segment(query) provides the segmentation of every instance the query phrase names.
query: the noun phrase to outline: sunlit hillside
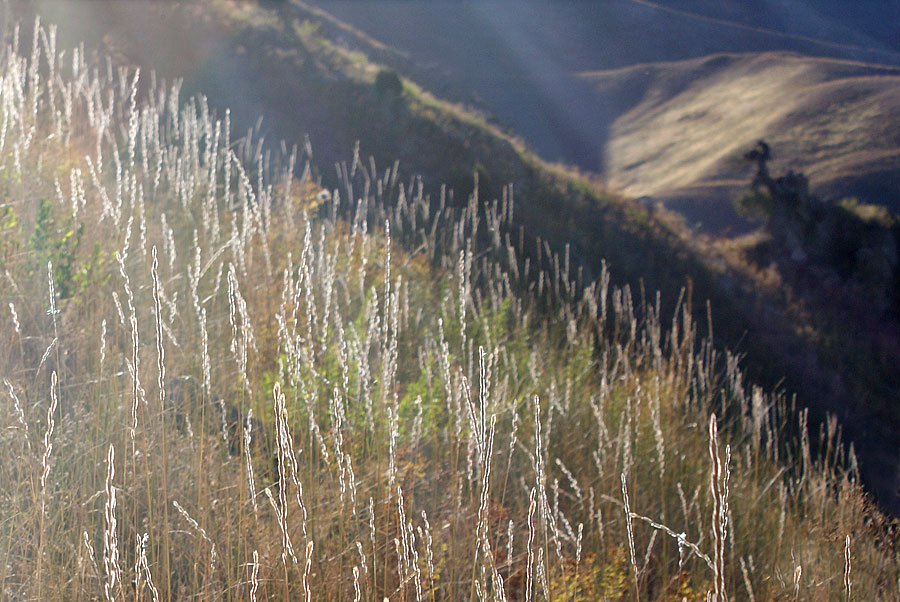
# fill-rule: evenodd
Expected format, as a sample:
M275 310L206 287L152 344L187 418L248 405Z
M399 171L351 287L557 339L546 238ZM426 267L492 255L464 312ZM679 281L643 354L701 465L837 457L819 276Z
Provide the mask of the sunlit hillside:
M327 191L314 179L309 147L285 145L285 154L231 131L229 116L159 83L148 65L138 70L57 46L55 28L28 27L3 53L0 68L0 270L0 379L0 596L12 600L586 600L896 600L900 571L894 527L861 493L857 462L832 420L810 440L806 412L746 381L735 357L700 338L692 309L705 303L688 287L675 299L612 285L605 264L591 280L566 253L525 253L512 189L484 199L476 172L468 201L451 205L446 194L426 195L420 179L399 177L396 166L356 154L337 166L340 185Z
M896 167L900 150L897 146L896 117L900 112L897 91L900 68L776 53L717 55L676 63L646 64L619 70L582 74L595 89L598 100L613 97L623 110L611 127L607 169L611 186L634 197L647 195L704 202L703 208L725 213L721 201L736 187L746 186L748 167L739 157L759 139L765 139L777 149L778 164L806 173L826 198L858 195L895 209L900 188ZM700 210L693 219L702 219Z

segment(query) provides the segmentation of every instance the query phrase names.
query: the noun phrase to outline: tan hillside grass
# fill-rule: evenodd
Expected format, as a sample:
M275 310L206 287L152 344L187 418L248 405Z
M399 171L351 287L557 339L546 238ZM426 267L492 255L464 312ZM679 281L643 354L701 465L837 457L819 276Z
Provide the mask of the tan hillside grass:
M648 195L670 201L669 208L679 211L678 200L705 199L710 206L720 206L747 187L749 167L739 158L761 138L773 145L779 166L807 173L819 193L829 198L855 194L854 188L875 177L887 184L896 172L896 117L900 108L896 91L900 70L892 66L807 56L784 52L717 54L695 59L641 64L614 70L583 73L581 79L594 88L597 101L612 103L617 116L610 128L605 175L611 188L633 197Z
M687 294L671 316L661 315L660 299L609 286L608 271L586 283L566 253L525 256L510 225L516 209L508 190L501 199L479 199L477 187L464 207L423 196L421 184L365 159L338 166L344 186L322 195L301 171L307 155L271 156L256 139L233 140L227 116L213 115L202 97L185 100L132 69L86 64L84 55L55 48L55 30L36 27L33 47L7 47L0 70L0 308L0 377L5 378L0 421L0 597L19 600L483 600L737 600L895 600L900 572L892 525L864 500L852 452L845 451L835 422L814 434L784 396L766 394L743 379L736 358L698 337Z

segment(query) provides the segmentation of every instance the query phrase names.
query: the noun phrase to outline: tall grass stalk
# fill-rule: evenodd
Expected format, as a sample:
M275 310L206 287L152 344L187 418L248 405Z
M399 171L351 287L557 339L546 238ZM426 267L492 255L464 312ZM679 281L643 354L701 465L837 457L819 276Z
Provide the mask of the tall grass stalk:
M204 98L182 98L180 82L167 87L151 73L94 61L83 49L61 55L52 31L39 27L37 52L28 39L0 54L0 190L16 220L0 241L0 303L13 317L0 321L0 341L20 356L0 358L6 402L0 408L0 535L3 541L0 598L9 599L398 600L661 600L747 597L752 600L896 600L900 564L889 521L867 501L859 486L859 466L833 421L818 442L787 395L767 393L745 378L737 359L698 335L689 285L672 306L622 282L605 263L595 282L576 265L576 249L557 248L515 219L540 197L514 210L511 190L494 202L481 191L428 194L427 181L358 158L337 167L341 189L326 190L311 157L272 153L254 130L239 138ZM156 391L145 391L143 366L156 352ZM34 199L56 199L39 221ZM140 328L153 323L155 342L141 341Z

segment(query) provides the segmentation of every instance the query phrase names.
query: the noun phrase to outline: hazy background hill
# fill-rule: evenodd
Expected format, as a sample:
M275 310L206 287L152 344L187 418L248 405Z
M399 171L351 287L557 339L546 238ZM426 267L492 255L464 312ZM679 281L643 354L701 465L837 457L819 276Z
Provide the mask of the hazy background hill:
M765 139L773 146L779 171L793 169L808 174L814 191L827 198L855 196L900 210L900 70L855 62L783 53L721 54L675 62L645 64L627 68L582 74L594 87L598 103L610 102L622 111L610 128L605 170L610 186L633 197L658 196L696 221L705 221L717 232L728 225L728 198L733 198L737 189L745 187L751 168L739 158L758 139Z
M837 43L895 52L900 51L900 6L889 0L860 0L851 3L840 0L750 0L746 1L726 0L660 0L657 4L675 9L679 9L786 33L806 36L822 40L831 40Z
M714 233L742 230L728 203L749 178L747 167L733 160L759 137L773 139L780 167L806 170L819 192L829 197L856 196L897 209L900 197L896 119L900 106L896 93L900 61L900 8L892 2L739 2L610 0L594 2L440 2L313 0L314 4L396 51L394 59L444 95L480 106L518 134L547 159L569 163L603 175L611 188L633 197L650 196L668 201L668 205ZM347 44L364 44L365 40L349 32L343 37Z

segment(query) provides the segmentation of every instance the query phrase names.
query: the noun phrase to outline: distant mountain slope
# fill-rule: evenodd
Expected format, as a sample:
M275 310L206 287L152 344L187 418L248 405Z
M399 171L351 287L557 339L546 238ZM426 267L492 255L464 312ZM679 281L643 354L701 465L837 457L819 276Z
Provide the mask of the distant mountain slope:
M850 2L843 0L655 0L654 4L670 8L765 28L851 45L880 49L893 52L900 52L900 4L892 0L857 0Z
M778 165L804 171L824 196L856 195L900 209L900 69L780 53L721 55L684 61L640 65L624 69L583 74L583 79L593 85L598 103L609 102L622 114L611 125L605 171L612 187L631 196L651 195L672 198L705 198L726 196L747 182L748 166L740 162L740 154L758 138L766 138L775 149Z
M885 1L870 0L859 5L816 0L717 2L705 0L602 0L595 2L488 1L484 2L311 0L300 5L315 5L342 20L342 43L370 52L376 39L380 61L391 63L445 97L476 104L527 141L543 158L565 162L607 177L613 188L633 196L652 195L665 198L692 223L702 220L713 232L738 225L729 203L748 179L740 164L731 163L728 155L761 137L775 137L778 161L787 166L804 169L825 196L857 195L871 202L887 203L900 198L896 137L891 131L898 106L895 70L874 65L900 65L900 54L889 36L900 9ZM661 128L663 141L639 134L644 128Z

